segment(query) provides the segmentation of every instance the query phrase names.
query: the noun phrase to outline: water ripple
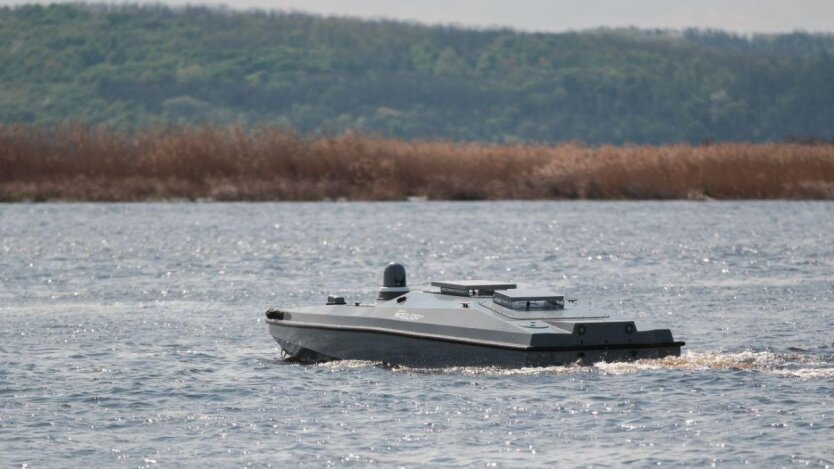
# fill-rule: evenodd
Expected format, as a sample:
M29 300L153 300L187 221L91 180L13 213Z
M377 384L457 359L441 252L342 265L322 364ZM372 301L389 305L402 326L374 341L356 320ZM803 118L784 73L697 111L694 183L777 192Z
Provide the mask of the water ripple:
M758 466L833 465L834 349L828 326L833 323L834 203L600 203L493 203L327 204L77 204L0 205L0 459L4 467L333 466L421 466L538 467L603 465ZM268 307L320 303L329 293L365 301L373 298L383 264L393 259L406 263L413 286L446 277L511 277L523 286L560 288L588 304L671 329L687 344L681 357L621 364L514 369L474 368L419 369L353 361L306 365L284 362L262 319Z

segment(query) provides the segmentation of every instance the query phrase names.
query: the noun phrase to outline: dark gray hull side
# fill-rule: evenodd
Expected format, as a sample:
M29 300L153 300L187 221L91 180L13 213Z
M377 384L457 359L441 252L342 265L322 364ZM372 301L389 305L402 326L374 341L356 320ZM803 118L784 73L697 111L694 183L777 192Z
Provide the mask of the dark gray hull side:
M325 361L335 359L347 359L376 361L392 364L417 367L477 366L516 367L565 365L578 362L588 364L603 361L623 361L670 356L679 356L682 343L676 342L663 344L641 345L632 344L595 346L589 345L567 349L563 348L517 348L467 343L445 339L345 329L330 329L326 327L298 327L283 321L269 321L270 332L285 352L303 361Z

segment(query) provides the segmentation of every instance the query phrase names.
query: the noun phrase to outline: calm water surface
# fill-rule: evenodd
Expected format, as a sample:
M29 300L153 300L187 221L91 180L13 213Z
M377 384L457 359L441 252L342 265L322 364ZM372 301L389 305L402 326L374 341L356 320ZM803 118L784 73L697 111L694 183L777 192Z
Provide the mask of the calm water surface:
M461 465L474 467L638 465L707 466L834 466L834 203L538 203L104 204L0 205L0 465L7 467L115 466L119 467L236 466L240 467ZM372 299L386 261L405 262L412 287L445 277L492 277L559 289L588 303L668 328L688 344L681 358L625 364L514 370L468 368L431 370L392 368L366 362L340 362L311 366L284 363L262 317L269 306L321 303L329 292L364 301Z

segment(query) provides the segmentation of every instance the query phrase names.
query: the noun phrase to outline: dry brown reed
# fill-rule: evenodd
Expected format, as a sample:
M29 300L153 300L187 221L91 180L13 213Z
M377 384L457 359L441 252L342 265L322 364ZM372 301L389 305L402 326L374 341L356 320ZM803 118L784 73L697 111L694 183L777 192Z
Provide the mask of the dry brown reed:
M772 144L739 144L601 147L589 147L578 144L546 145L500 145L438 141L406 141L355 135L309 139L278 129L204 126L154 129L130 133L71 125L50 128L17 125L0 127L0 201L44 200L127 201L182 199L243 200L403 200L412 196L444 200L525 199L834 199L834 145Z

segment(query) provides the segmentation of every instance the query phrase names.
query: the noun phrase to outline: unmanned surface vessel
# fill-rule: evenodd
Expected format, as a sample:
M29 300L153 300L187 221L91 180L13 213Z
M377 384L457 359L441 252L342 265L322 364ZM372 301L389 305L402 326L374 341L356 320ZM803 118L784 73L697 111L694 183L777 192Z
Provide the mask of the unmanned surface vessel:
M325 305L285 309L270 309L266 314L270 332L286 355L302 361L316 362L337 359L371 360L396 365L426 367L473 366L524 367L607 361L623 361L679 355L684 342L675 341L669 329L639 329L634 321L612 318L609 314L588 308L551 291L519 289L513 283L483 280L435 281L430 289L412 291L407 286L405 268L399 264L389 264L384 271L384 280L375 303L348 303L341 297L329 296Z

